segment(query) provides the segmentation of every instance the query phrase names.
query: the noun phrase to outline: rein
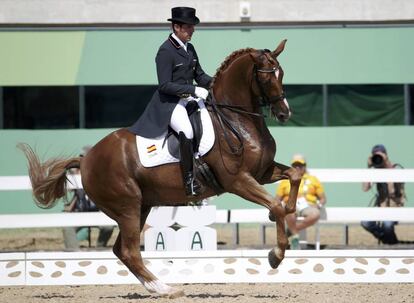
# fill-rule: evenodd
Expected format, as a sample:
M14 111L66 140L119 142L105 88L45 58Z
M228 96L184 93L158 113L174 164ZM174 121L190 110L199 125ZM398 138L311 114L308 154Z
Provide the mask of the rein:
M243 139L241 135L237 129L232 125L231 121L224 113L220 108L225 108L237 112L241 113L252 114L255 116L261 116L261 114L253 113L241 110L239 106L235 106L217 103L214 94L212 90L210 90L211 100L206 100L206 104L211 106L212 110L217 116L219 122L225 138L225 140L231 151L231 154L239 156L242 152L244 148ZM232 145L229 137L225 129L225 125L229 129L232 134L236 137L238 142L239 142L238 146Z
M244 109L240 106L218 103L215 97L212 88L210 92L211 99L205 101L206 104L211 106L212 110L216 114L225 138L225 140L230 149L232 154L237 156L241 154L244 148L243 139L242 135L239 132L232 124L231 121L224 113L221 109L224 108L236 113L248 115L256 117L264 117L264 115L259 113L251 112ZM266 72L268 73L276 71L276 68L271 70L267 70L257 69L256 65L254 65L254 70L255 78L260 90L261 98L269 101L269 99L264 92L263 87L261 86L257 77L257 72ZM237 146L231 144L230 139L225 129L225 125L229 129L232 134L236 137L238 142L239 142ZM260 104L260 106L265 106L269 104Z

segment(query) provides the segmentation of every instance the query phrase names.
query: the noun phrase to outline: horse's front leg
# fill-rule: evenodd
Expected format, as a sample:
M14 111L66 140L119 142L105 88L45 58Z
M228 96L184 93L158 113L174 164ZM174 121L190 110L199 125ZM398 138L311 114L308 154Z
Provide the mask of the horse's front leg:
M283 179L289 179L290 183L290 190L288 200L285 206L286 214L294 213L296 210L296 204L301 178L302 180L302 174L296 169L277 162L273 162L271 166L268 168L260 181L261 184L273 183ZM269 217L272 221L275 221L275 217L270 212Z
M276 220L276 236L277 243L276 247L269 252L269 262L272 268L277 268L278 266L284 258L285 251L288 243L285 231L285 220L286 212L280 201L278 201L271 195L250 175L246 174L240 179L233 183L233 188L231 192L245 199L268 208L271 214Z

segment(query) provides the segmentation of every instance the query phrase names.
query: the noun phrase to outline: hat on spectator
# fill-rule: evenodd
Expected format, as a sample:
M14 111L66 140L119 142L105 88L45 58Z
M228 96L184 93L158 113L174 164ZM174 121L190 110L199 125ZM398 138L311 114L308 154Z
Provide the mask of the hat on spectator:
M194 8L188 7L175 7L171 9L171 11L172 17L168 19L168 21L181 23L195 25L199 23L200 22L199 18L195 15L196 10Z
M296 154L292 157L291 164L291 165L296 164L306 165L306 161L304 156L300 154Z
M382 144L379 144L375 145L372 149L372 154L379 152L386 154L387 154L387 152L385 146Z

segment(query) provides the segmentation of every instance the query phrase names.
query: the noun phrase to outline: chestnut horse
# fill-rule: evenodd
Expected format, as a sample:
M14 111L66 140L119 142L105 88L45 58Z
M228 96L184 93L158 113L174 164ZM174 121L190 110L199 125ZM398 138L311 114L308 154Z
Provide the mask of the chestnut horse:
M262 103L270 106L272 114L280 121L285 122L291 115L282 87L283 71L276 57L284 50L286 40L283 40L274 51L247 48L233 52L221 65L212 81L210 93L213 97L207 104L214 127L216 139L211 151L203 156L203 160L210 168L224 192L229 192L267 208L271 219L276 222L277 245L268 254L270 266L276 268L284 258L287 241L284 222L286 214L294 212L301 175L297 170L274 161L276 145L265 123L261 108ZM108 135L99 142L82 158L58 158L42 163L30 147L26 145L20 145L29 161L29 174L33 188L34 197L40 207L51 207L60 198L66 195L66 173L69 168L80 167L83 187L88 195L102 211L117 222L120 231L113 248L115 254L149 291L171 297L183 295L182 291L164 284L148 271L143 262L140 251L140 232L152 207L166 205L171 206L205 198L216 194L212 186L204 182L202 195L194 198L186 198L179 164L171 164L148 168L142 166L137 151L135 135L125 129L120 129ZM284 206L263 188L262 184L275 182L282 179L290 179L291 189L288 202Z

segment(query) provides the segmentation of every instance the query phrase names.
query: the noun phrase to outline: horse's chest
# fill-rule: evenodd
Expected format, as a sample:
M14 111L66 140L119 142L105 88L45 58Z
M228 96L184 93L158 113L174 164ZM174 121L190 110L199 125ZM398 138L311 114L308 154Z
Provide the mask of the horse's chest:
M272 163L273 163L276 150L276 145L273 137L269 136L260 136L255 140L250 141L250 153L251 157L248 157L248 162L251 167L252 171L260 171L261 169L265 169Z
M267 164L269 164L273 162L275 156L276 150L276 145L274 140L272 139L274 138L268 138L270 139L263 143L262 148L263 152L262 153L262 157L261 162L264 164L262 165L267 167L266 163Z

